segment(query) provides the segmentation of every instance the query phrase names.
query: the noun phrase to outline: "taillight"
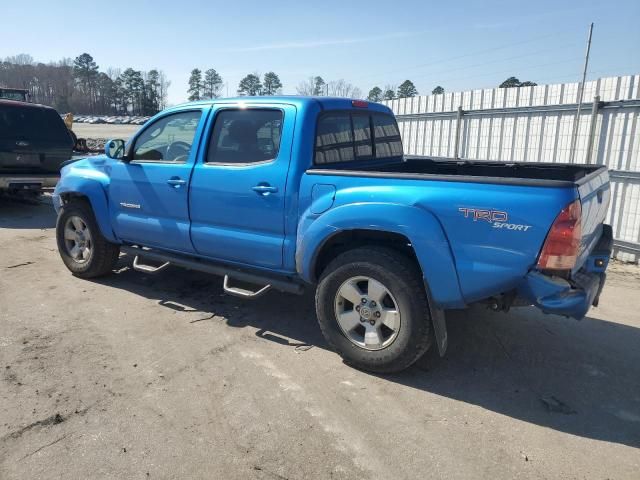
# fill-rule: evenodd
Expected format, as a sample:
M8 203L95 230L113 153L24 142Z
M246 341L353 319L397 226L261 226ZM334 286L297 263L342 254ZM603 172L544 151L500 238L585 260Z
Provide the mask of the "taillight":
M564 208L556 218L548 234L539 257L538 264L538 269L549 270L571 270L575 266L579 252L581 240L581 204L579 198Z
M368 108L369 105L367 101L359 100L352 100L352 105L353 107L362 108Z

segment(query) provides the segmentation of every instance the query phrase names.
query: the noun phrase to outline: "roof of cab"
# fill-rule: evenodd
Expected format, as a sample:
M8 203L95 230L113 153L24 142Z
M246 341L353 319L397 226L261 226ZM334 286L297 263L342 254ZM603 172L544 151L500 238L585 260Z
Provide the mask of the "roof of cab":
M54 110L52 107L40 104L26 102L15 100L0 98L0 105L23 108L30 108L47 109Z
M244 96L228 98L222 98L203 100L178 105L174 108L197 105L228 104L239 104L243 103L260 104L272 104L276 103L290 104L304 109L312 104L318 105L321 110L352 109L364 110L368 109L391 114L391 110L386 106L378 103L366 101L367 107L356 107L351 103L356 99L336 97L314 96L280 95L282 96ZM356 101L362 102L361 99Z

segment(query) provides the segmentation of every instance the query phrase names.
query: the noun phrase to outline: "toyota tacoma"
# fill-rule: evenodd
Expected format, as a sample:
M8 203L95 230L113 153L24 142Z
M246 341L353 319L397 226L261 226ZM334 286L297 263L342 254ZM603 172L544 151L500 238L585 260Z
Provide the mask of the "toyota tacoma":
M604 224L610 194L607 168L599 165L443 160L405 157L396 120L387 106L355 99L291 97L217 99L187 104L165 110L146 123L129 141L109 140L104 155L78 160L64 167L53 197L57 215L57 244L65 266L78 277L89 278L111 273L122 251L133 258L133 269L156 274L173 265L223 276L225 292L244 298L256 298L271 289L293 293L315 288L317 318L325 338L349 365L375 372L396 372L412 364L434 343L442 356L448 344L444 311L481 302L498 311L531 304L545 312L580 319L598 301L612 247L611 227Z

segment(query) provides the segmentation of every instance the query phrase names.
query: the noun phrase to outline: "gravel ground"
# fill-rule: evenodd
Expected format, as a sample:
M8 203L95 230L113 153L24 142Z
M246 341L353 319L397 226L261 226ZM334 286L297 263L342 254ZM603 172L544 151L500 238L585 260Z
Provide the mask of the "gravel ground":
M451 479L486 478L639 479L640 465L640 278L637 267L613 264L599 307L581 322L545 315L528 308L497 315L480 308L448 314L450 350L443 360L431 353L402 375L372 376L345 366L325 345L315 321L312 295L298 297L274 293L249 303L222 294L220 278L172 268L155 277L132 271L125 256L115 274L92 282L71 277L58 257L54 237L52 207L0 201L0 209L0 475L1 479L48 478L398 479L420 478Z
M75 123L73 126L73 130L78 138L97 139L111 139L120 138L126 140L141 128L141 125L121 125L99 124L89 124Z

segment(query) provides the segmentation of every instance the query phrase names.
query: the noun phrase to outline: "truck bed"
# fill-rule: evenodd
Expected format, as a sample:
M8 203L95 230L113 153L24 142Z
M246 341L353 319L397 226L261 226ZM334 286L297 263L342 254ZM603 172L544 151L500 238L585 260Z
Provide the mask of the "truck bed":
M600 165L562 164L523 162L504 162L434 159L425 157L408 156L402 161L352 162L316 167L306 173L322 172L326 174L396 178L425 179L479 183L490 183L556 187L579 186L600 174L606 168Z
M581 243L573 274L580 270L600 239L609 201L609 179L606 167L598 165L500 162L432 159L426 158L406 157L402 159L336 163L307 170L303 183L303 190L311 191L315 184L331 186L316 187L315 200L320 201L323 189L335 189L332 209L339 211L342 206L364 201L374 203L376 212L385 204L410 205L436 218L454 255L461 292L467 304L506 291L521 280L534 267L550 227L563 208L579 198L581 205ZM383 215L361 222L366 228L379 229L385 220ZM486 221L468 215L469 210L484 211ZM394 218L394 221L411 226L413 221ZM486 219L496 213L505 220ZM415 243L430 243L428 237ZM339 221L332 219L330 224L335 227ZM438 246L429 245L434 252ZM420 224L424 229L425 219ZM434 262L432 257L425 262Z

